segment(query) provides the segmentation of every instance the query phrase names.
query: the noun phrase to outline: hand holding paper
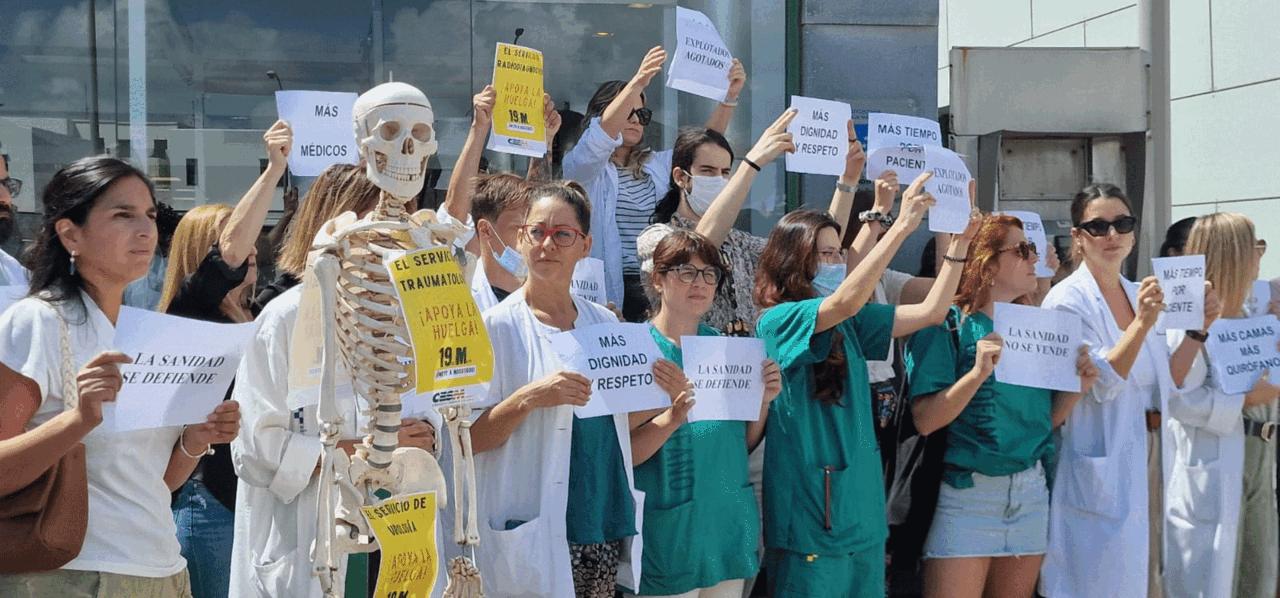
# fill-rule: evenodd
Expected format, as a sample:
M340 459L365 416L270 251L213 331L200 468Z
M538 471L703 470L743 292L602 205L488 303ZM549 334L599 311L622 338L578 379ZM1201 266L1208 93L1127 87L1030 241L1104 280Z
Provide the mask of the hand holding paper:
M1161 290L1168 293L1169 300L1165 303L1164 313L1157 325L1160 332L1166 329L1199 330L1205 329L1205 259L1203 255L1188 255L1152 259L1153 271L1158 279Z
M686 393L691 397L694 393L692 384L681 369L675 363L665 359L660 359L654 362L653 371L656 383L670 396L673 402L682 394Z
M550 374L525 386L517 391L516 395L521 397L520 406L526 410L551 407L562 405L584 406L588 403L591 392L591 381L581 374L567 371L559 371Z
M736 102L745 85L747 78L745 68L737 58L734 58L728 75L729 83L729 88L723 100L727 102Z
M747 159L762 167L774 160L781 152L794 153L796 149L793 139L793 134L787 130L797 113L793 107L783 112L762 134L754 146L746 155Z
M892 170L884 170L875 180L875 197L872 209L886 215L891 212L895 203L895 198L900 188L898 177L896 171Z
M104 351L95 356L78 372L76 380L79 401L77 407L77 413L83 422L95 428L104 420L102 403L114 402L123 383L123 377L118 365L132 363L131 357L117 351Z
M977 342L975 349L975 362L972 369L977 375L985 379L991 375L1000 359L1003 346L1003 340L1000 334L993 332L988 334Z
M928 211L936 205L936 199L925 190L925 185L934 175L930 172L923 172L914 180L903 194L903 202L899 217L894 225L903 225L910 231L914 231Z
M847 124L848 146L845 169L842 177L856 182L860 175L867 161L867 156L860 141L857 138L854 122L850 119Z
M189 425L185 427L181 441L187 452L194 454L202 447L206 448L213 444L225 444L234 440L239 431L241 418L238 401L223 401L207 417L205 423Z
M484 87L481 91L473 96L473 120L472 127L477 130L485 130L489 128L493 121L493 112L497 97L497 92L493 85L489 84Z
M293 132L288 123L282 120L277 120L264 134L264 140L267 151L269 164L273 167L281 169L287 167L287 161L293 141Z

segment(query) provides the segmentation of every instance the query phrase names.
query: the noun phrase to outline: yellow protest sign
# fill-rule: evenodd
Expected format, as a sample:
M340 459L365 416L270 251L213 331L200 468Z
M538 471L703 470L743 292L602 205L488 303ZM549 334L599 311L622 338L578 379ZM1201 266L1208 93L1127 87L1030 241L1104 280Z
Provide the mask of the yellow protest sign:
M361 508L378 541L382 556L374 594L374 598L429 598L436 582L438 562L435 528L436 520L436 493L430 492L389 499L379 506Z
M543 109L543 60L541 52L528 48L499 42L496 49L493 84L497 95L493 111L492 130L487 148L492 150L540 158L546 153L546 133Z
M418 394L430 396L430 407L440 407L473 402L483 396L483 386L491 380L493 371L493 353L489 338L468 284L449 247L440 246L404 254L393 252L387 263L405 319L414 353L416 388Z

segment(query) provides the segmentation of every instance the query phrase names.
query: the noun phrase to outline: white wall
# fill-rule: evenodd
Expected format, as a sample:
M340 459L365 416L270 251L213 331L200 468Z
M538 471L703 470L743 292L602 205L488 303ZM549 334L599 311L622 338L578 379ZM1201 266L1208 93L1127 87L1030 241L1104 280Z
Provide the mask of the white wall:
M1280 2L1269 0L1171 0L1172 185L1172 220L1218 211L1240 211L1254 220L1261 238L1276 237L1280 227L1280 178L1274 175L1280 156L1274 147L1280 140L1280 39L1275 24L1280 21ZM957 46L1111 47L1139 45L1139 6L1131 0L940 0L938 71L939 106L950 105L948 51ZM1263 258L1261 273L1268 278L1280 277L1280 251L1272 251Z

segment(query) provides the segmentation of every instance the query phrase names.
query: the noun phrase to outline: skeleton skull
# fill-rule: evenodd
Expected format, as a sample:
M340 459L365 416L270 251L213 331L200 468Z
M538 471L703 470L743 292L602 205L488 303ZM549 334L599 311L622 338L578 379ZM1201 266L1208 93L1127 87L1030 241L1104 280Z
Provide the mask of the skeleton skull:
M353 111L354 124L362 158L366 161L367 175L374 184L394 197L406 201L419 193L423 186L427 162L437 151L438 143L435 137L433 110L429 101L419 89L405 83L393 82L379 85L361 95L354 104Z

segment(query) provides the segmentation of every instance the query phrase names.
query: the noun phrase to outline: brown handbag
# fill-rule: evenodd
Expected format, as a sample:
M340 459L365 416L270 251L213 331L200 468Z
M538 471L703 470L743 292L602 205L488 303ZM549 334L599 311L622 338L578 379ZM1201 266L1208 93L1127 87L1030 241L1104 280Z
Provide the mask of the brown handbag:
M58 462L28 486L0 499L0 574L45 572L61 568L79 554L86 534L88 510L88 495L85 445L80 443L64 454ZM59 313L62 350L63 400L65 410L74 409L78 401L72 366L67 326Z

